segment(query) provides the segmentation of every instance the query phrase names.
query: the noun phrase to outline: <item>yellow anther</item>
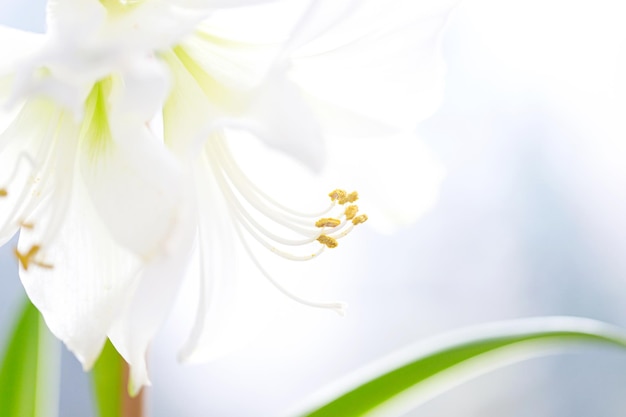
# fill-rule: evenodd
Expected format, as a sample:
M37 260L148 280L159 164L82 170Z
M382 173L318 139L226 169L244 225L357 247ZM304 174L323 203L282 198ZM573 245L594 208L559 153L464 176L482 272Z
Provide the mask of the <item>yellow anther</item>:
M32 229L34 228L34 224L27 222L23 221L19 223L22 228L28 229Z
M352 223L355 225L357 225L365 222L368 220L368 216L366 214L362 214L352 219Z
M7 197L8 195L8 191L4 188L0 188L0 197Z
M342 205L346 203L352 203L358 200L358 192L354 191L338 199L338 204Z
M345 213L344 211L347 220L351 220L355 217L358 212L358 206L354 205L350 205L345 209Z
M319 228L328 227L335 227L339 226L342 222L338 219L332 218L320 218L315 224L315 226Z
M329 248L334 248L338 246L338 244L337 240L329 236L325 235L320 235L317 239L317 241L325 245Z
M347 195L347 192L344 190L339 189L335 189L330 193L328 194L331 199L332 202L339 200L343 198Z
M14 253L21 265L22 265L23 269L27 271L31 264L47 269L52 269L54 266L35 260L34 258L39 252L41 249L41 245L33 245L25 254L21 253L18 249L14 249Z

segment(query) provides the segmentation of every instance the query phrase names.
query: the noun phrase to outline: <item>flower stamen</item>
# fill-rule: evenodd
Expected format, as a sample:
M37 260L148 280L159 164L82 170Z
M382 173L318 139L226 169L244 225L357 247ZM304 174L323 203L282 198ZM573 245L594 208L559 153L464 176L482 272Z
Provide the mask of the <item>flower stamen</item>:
M331 198L332 203L340 199L344 199L347 194L345 190L337 189L336 189L327 195Z
M7 197L8 195L8 191L4 188L0 188L0 197Z
M22 253L16 248L14 249L14 253L24 270L27 271L31 264L38 266L45 269L52 269L54 265L47 264L41 261L34 259L38 254L41 250L41 245L34 244L26 253Z
M341 206L347 203L353 203L359 199L358 192L354 191L342 197L338 198L338 202Z
M327 235L321 234L317 239L317 241L329 248L335 248L339 245L336 239Z
M259 244L271 252L291 261L305 261L315 258L327 248L337 248L338 239L344 237L357 225L365 221L368 216L358 215L359 207L353 204L358 198L358 193L337 189L328 194L331 200L329 207L318 213L304 213L285 207L260 190L238 166L233 157L222 134L214 134L208 140L204 155L213 172L215 180L227 203L236 230L241 242L258 268L269 281L282 292L298 302L315 307L329 308L341 313L345 306L341 303L320 303L304 300L288 292L263 269L248 245L249 238L256 240ZM294 253L286 247L303 247L304 253ZM320 245L311 251L311 245ZM244 230L249 235L244 237Z
M33 229L35 225L29 222L24 221L20 221L19 223L20 227L27 229Z
M363 214L358 216L353 219L352 220L353 225L356 225L361 224L367 221L368 220L368 216L365 214Z
M350 205L345 209L344 214L346 218L346 220L351 220L355 217L358 212L358 206L354 205Z
M329 227L333 228L338 226L341 224L341 220L333 218L320 218L315 224L316 227L321 228L325 227Z

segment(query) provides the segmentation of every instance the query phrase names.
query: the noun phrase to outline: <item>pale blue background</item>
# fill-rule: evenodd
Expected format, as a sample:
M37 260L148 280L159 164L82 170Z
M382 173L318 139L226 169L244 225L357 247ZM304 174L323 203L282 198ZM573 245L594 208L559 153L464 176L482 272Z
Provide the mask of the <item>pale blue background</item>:
M587 316L626 326L626 226L625 221L626 169L615 161L626 161L620 134L620 117L607 116L613 106L602 98L614 89L608 79L622 70L618 54L623 50L623 34L616 28L626 21L617 1L495 1L466 1L451 20L444 46L449 69L446 101L439 112L419 128L421 136L433 146L449 170L438 207L414 226L392 236L380 236L372 231L360 231L361 244L346 249L345 260L356 264L353 277L338 277L337 297L351 302L350 314L343 321L322 313L302 313L310 333L284 346L274 336L294 331L293 324L278 320L254 345L221 361L198 367L178 366L173 359L180 341L171 339L177 324L170 322L155 344L151 361L154 386L149 392L152 416L272 417L304 399L308 394L361 365L427 335L473 323L546 314ZM582 354L535 360L497 372L455 390L410 415L425 417L443 416L586 417L592 416L621 417L626 411L626 355L610 349L589 348ZM70 354L63 355L63 391L60 416L92 416L85 377ZM0 251L0 265L3 282L0 297L0 331L4 334L22 296L9 246ZM42 28L43 14L40 1L0 0L0 22L36 30ZM603 160L600 149L615 160Z

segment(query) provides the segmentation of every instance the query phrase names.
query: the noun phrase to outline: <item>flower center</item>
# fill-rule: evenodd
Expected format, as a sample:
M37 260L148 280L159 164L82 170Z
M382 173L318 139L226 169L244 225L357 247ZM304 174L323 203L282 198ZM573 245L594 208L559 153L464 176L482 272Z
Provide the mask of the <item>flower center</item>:
M264 270L250 249L244 232L250 237L271 252L286 259L294 261L306 261L316 258L327 248L336 248L339 244L339 240L347 235L358 225L368 220L365 214L358 214L359 208L353 203L359 198L356 192L349 193L339 189L332 191L329 195L331 202L327 208L317 213L303 213L288 208L277 202L257 187L241 170L235 162L222 136L214 135L208 142L206 153L218 184L227 201L236 231L246 250L265 277L282 292L298 302L315 307L332 309L342 314L345 307L342 303L318 303L305 300L290 293L286 290Z

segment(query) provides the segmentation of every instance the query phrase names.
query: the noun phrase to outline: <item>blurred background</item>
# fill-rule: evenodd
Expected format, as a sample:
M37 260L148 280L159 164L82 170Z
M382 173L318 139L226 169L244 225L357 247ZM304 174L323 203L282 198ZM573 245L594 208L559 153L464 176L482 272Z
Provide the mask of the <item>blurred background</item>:
M180 416L273 417L282 415L328 384L375 359L434 334L476 323L541 315L570 315L591 317L626 326L626 124L626 24L626 10L621 0L464 0L451 16L443 44L448 73L445 101L439 111L419 127L419 134L441 160L447 171L436 207L414 225L387 236L365 227L348 238L341 251L325 257L304 277L319 284L315 296L344 300L351 306L346 318L296 305L285 306L247 347L206 365L179 365L175 358L189 325L183 308L178 308L156 340L150 356L153 387L148 390L150 414L155 417ZM538 359L500 370L457 388L409 414L420 417L505 415L513 417L590 416L622 417L626 412L626 358L621 351L588 347L575 354ZM61 416L93 416L87 377L71 354L64 352ZM0 335L6 335L23 296L10 245L0 251ZM0 23L43 31L43 0L0 0Z

